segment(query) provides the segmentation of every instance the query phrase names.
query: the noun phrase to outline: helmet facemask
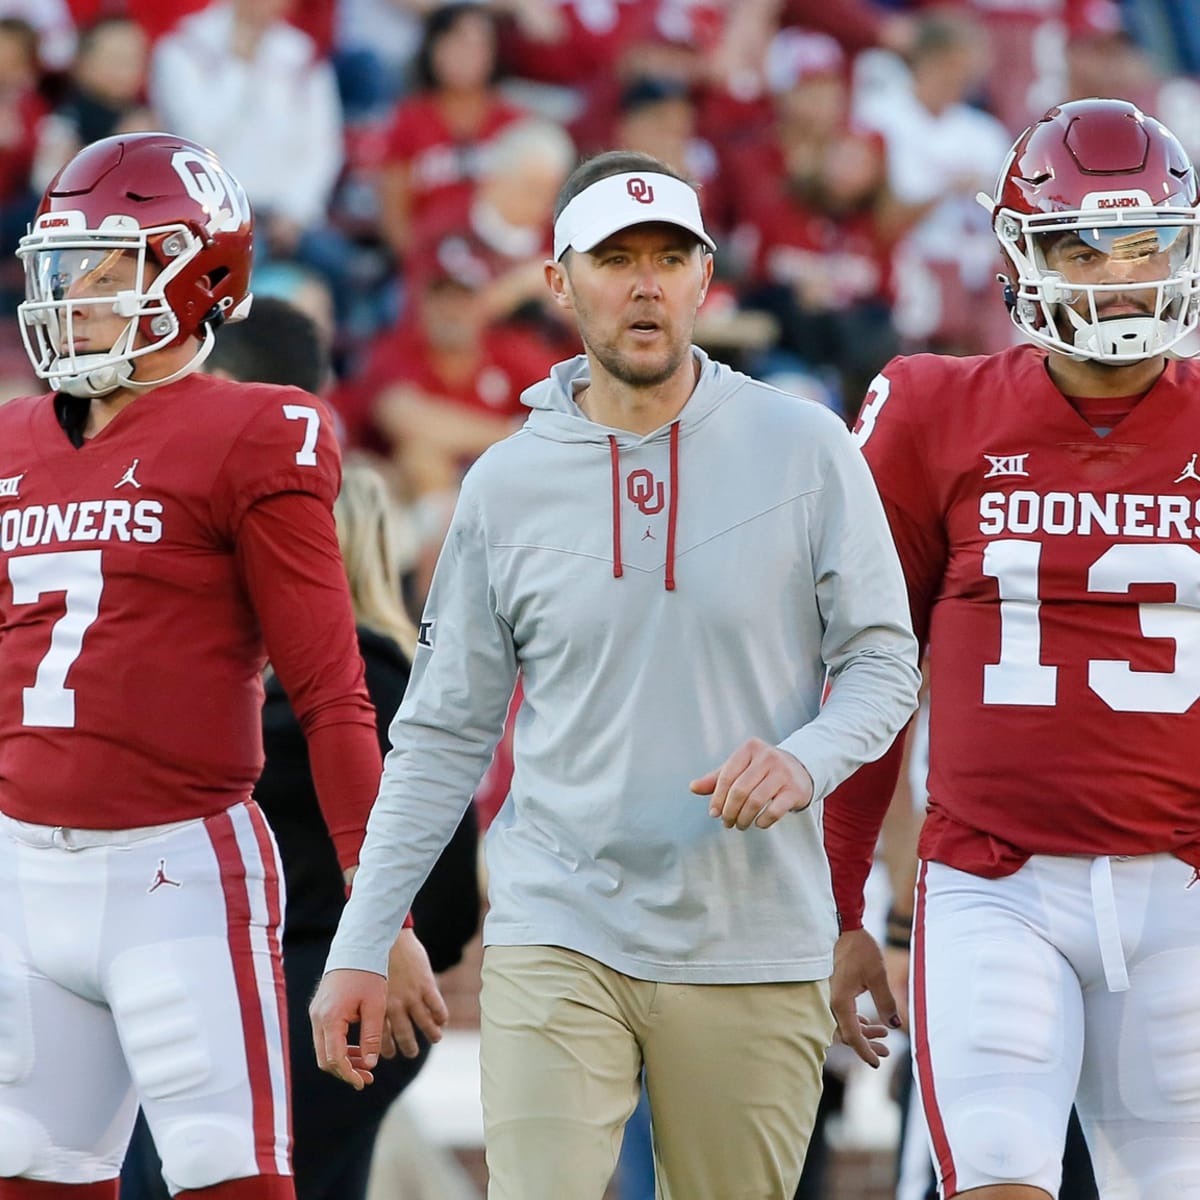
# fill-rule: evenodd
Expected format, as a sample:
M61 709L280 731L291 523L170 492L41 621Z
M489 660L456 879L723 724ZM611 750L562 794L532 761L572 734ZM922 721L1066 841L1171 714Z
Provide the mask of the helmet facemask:
M1002 208L996 213L995 230L1006 255L1015 268L1012 320L1035 342L1076 359L1119 365L1144 361L1171 349L1196 328L1200 315L1200 220L1195 209L1158 207L1148 204L1110 209L1028 214ZM1110 316L1105 313L1121 302L1128 302ZM1130 311L1129 304L1145 311Z
M134 380L136 360L180 341L180 322L166 295L169 285L199 252L202 243L193 231L181 224L142 229L125 217L108 218L98 229L87 229L82 214L56 214L52 221L40 220L20 242L18 254L25 264L26 299L18 309L23 339L36 373L55 390L83 397L104 396L119 388L155 386L163 380ZM78 345L101 313L126 319L108 346ZM206 327L204 342L189 370L205 358L213 343L211 328Z

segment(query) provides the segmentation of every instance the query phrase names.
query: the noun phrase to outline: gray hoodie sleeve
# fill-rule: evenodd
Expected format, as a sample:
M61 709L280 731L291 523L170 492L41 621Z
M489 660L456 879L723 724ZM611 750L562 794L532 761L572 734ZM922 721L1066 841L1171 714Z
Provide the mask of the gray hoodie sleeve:
M814 801L822 800L860 765L881 757L915 709L919 685L918 648L911 626L903 576L882 505L866 462L839 420L828 442L829 462L824 488L810 496L810 542L817 601L824 629L821 650L828 672L829 695L816 718L781 742L781 747L799 758L814 780Z
M477 494L468 475L436 567L422 623L422 633L406 695L389 729L393 750L386 756L379 794L370 816L358 871L327 960L326 969L355 968L386 974L387 954L417 891L453 832L488 765L500 736L518 672L511 630L497 612L489 577L486 542Z

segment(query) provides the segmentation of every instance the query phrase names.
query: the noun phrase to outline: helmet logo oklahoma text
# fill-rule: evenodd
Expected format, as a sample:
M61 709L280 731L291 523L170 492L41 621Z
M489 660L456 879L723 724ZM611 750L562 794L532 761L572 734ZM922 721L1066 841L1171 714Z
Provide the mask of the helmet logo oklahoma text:
M211 233L235 230L250 220L249 208L244 194L238 185L212 160L188 150L180 150L173 154L171 162L190 197L205 209L209 215L208 228Z
M634 177L627 180L627 191L631 198L640 203L645 204L654 203L654 192L653 187L640 177Z
M1100 210L1120 209L1134 207L1154 207L1154 202L1145 190L1138 188L1129 189L1098 191L1089 192L1083 198L1079 208L1086 210L1093 209Z
M645 469L639 469L631 472L627 478L627 495L630 501L637 506L643 514L650 515L657 513L663 509L665 490L661 482L656 482L652 473Z

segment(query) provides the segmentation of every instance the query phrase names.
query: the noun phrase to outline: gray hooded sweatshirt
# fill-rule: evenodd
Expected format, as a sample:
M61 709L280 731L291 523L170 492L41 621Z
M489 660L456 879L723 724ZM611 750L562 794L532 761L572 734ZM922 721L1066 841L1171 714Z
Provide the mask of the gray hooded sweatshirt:
M586 357L563 362L522 397L532 412L522 430L488 450L467 473L431 587L409 689L391 727L392 743L353 889L326 966L386 973L387 954L405 912L489 764L519 671L525 694L515 723L512 789L486 836L490 909L484 927L485 944L566 946L636 978L666 982L741 983L825 978L831 973L836 917L822 841L821 800L859 765L882 754L914 709L920 675L901 571L870 472L839 418L820 407L750 379L694 351L700 380L677 420L645 436L598 425L572 399L589 378ZM728 830L688 788L752 735L781 746L805 764L815 783L815 803L767 829Z

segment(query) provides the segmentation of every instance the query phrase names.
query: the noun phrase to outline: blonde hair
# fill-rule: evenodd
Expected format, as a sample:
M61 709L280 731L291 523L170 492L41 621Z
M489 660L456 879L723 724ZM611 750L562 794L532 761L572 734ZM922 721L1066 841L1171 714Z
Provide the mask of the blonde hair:
M379 471L365 462L348 461L344 468L342 486L334 507L338 538L345 566L356 621L376 632L393 638L411 660L417 642L417 631L402 602L400 588L404 534L398 510Z

